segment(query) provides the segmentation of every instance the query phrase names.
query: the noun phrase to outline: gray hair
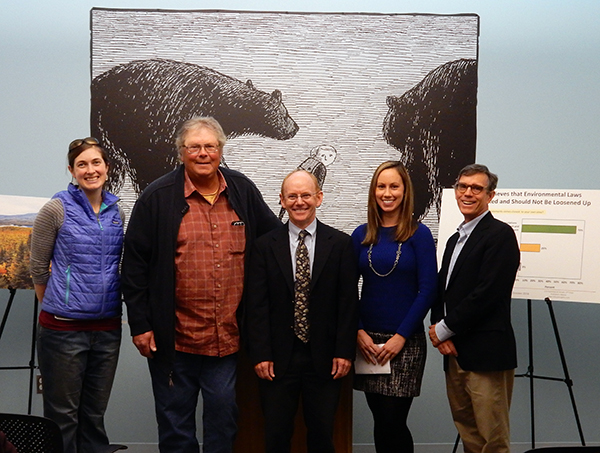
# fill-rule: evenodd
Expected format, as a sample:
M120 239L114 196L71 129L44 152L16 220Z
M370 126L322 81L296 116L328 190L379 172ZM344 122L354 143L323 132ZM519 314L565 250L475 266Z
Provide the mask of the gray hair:
M498 181L498 176L490 171L487 166L480 164L474 164L476 163L465 166L463 169L461 169L456 180L457 183L462 176L470 176L481 173L485 174L488 178L488 185L486 189L489 193L496 189Z
M176 135L175 144L179 153L188 133L193 130L199 130L205 128L214 132L217 137L219 148L222 150L227 140L227 138L221 126L217 120L212 117L193 117L182 124L178 130Z

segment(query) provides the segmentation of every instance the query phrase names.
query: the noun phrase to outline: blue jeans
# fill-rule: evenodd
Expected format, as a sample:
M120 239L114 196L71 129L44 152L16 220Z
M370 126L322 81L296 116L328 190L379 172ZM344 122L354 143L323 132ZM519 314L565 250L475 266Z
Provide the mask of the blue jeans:
M224 357L214 357L177 352L170 377L165 371L164 367L152 359L148 359L153 388L159 433L159 449L161 453L199 453L199 446L196 434L196 409L200 392L203 399L203 453L231 453L237 429L237 409L235 388L237 359L237 353Z
M117 366L121 337L121 328L110 331L58 331L45 328L40 326L37 347L39 366L43 381L44 416L53 420L59 425L62 433L65 453L93 453L103 451L109 444L104 425L104 418Z

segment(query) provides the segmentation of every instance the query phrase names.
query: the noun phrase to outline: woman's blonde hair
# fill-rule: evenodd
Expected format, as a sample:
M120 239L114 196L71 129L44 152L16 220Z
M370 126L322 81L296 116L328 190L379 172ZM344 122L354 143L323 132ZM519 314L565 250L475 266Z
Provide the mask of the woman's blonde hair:
M381 210L377 202L375 194L379 177L382 172L388 169L395 169L401 177L404 187L404 196L399 208L398 223L396 227L395 238L396 242L404 242L413 235L417 228L417 224L413 217L414 203L414 195L412 183L409 175L403 164L399 161L388 161L381 164L375 171L371 180L368 198L367 225L366 236L361 244L367 245L376 244L378 240L378 233L382 223Z

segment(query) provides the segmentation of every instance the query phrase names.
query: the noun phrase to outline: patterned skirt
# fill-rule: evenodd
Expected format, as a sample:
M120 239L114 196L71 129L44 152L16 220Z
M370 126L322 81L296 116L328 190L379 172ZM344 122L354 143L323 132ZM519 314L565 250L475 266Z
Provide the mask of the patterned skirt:
M396 357L391 360L391 374L378 374L354 375L354 389L366 392L398 397L419 397L424 370L427 348L425 332L421 331L412 335L406 342L404 347ZM367 332L376 344L382 344L391 338L394 334Z

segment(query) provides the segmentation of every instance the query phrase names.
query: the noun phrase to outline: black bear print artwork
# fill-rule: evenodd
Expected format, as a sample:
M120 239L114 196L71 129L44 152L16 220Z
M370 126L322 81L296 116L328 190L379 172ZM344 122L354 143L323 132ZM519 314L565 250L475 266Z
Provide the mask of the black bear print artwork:
M406 166L414 186L415 200L415 218L422 218L428 208L433 207L439 212L442 188L451 187L460 169L475 161L476 139L477 63L475 59L461 59L446 63L434 69L416 85L400 96L388 96L387 101L389 110L383 124L383 134L386 141L400 152L401 159Z
M114 166L109 188L114 191L120 190L126 175L131 178L135 191L139 194L149 183L175 167L177 163L177 151L174 145L174 139L177 128L186 120L195 116L212 116L218 120L228 138L246 135L258 135L279 140L286 140L294 137L299 128L286 109L280 90L274 90L271 94L256 89L250 80L243 82L209 68L193 64L165 59L151 59L131 62L114 67L93 79L91 87L92 135L100 139L109 153Z
M320 220L348 233L365 221L369 182L375 168L386 160L400 160L407 166L415 187L415 218L425 223L436 237L443 189L451 186L460 168L475 161L479 17L475 14L442 15L422 14L314 13L198 10L91 9L91 132L106 148L113 162L108 189L118 195L127 214L140 193L154 180L175 168L180 160L174 142L178 127L193 116L213 116L220 122L228 138L221 164L244 173L256 184L270 208L284 219L279 200L282 179L291 171L300 167L314 174L323 187L324 199L318 214Z

